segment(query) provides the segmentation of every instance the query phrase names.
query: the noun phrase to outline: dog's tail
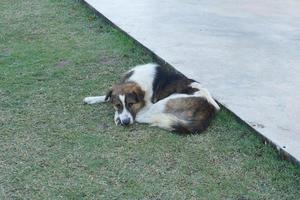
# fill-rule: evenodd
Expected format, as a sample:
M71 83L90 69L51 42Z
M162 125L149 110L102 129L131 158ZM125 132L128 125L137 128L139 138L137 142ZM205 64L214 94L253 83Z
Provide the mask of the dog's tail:
M218 109L213 105L205 98L201 97L188 97L184 98L173 99L169 100L166 107L167 107L166 112L167 110L168 114L173 116L178 120L173 120L172 129L177 132L184 133L199 133L203 131L207 128Z

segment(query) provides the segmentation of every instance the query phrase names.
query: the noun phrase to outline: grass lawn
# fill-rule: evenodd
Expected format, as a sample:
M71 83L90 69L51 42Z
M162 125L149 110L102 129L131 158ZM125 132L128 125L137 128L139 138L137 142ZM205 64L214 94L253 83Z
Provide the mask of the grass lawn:
M124 72L134 65L152 61L150 54L138 46L131 40L98 17L80 1L70 0L0 0L0 164L0 199L242 199L300 199L300 167L283 160L278 155L275 149L268 145L263 144L254 132L239 122L229 113L223 109L217 116L208 130L202 134L183 137L160 129L137 124L128 128L116 127L113 122L113 111L109 105L86 106L81 103L84 96L102 94Z

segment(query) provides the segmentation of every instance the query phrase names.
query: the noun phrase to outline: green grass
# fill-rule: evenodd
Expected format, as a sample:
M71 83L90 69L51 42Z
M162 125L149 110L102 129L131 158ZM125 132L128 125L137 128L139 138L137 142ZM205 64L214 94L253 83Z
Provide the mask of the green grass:
M113 122L113 111L109 105L85 106L80 102L87 95L103 94L110 85L118 78L119 74L135 65L152 61L150 54L139 47L131 40L96 16L81 1L69 0L0 0L0 7L0 179L0 199L245 199L300 199L300 171L299 167L281 159L274 148L269 145L264 145L253 131L237 121L234 116L223 109L217 116L207 131L203 134L184 137L159 129L137 124L128 128L116 127Z

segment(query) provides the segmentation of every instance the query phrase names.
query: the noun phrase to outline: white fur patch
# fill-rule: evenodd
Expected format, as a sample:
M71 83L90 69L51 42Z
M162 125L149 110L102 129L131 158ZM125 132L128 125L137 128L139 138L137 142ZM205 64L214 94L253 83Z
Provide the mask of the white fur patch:
M105 100L105 96L94 96L92 97L88 97L84 98L83 102L87 104L93 104L106 102Z
M125 95L119 95L119 98L122 103L123 107L122 113L118 114L118 116L121 121L121 123L124 119L128 118L130 119L130 123L131 125L134 121L133 122L133 118L130 112L127 110L125 100Z
M142 123L147 123L151 125L152 126L157 126L168 130L172 130L172 126L177 123L178 119L174 116L169 114L163 113L150 113L145 116L139 115L138 119L137 117L136 120L137 122Z
M153 92L153 81L155 77L156 71L156 67L159 65L152 63L148 63L150 64L140 65L139 65L135 67L131 70L128 72L133 71L135 71L134 72L130 78L129 77L128 81L133 81L137 83L145 93L145 97L144 98L146 102L146 106L150 104L151 104L151 99Z
M194 82L190 84L190 87L195 88L200 90L196 92L195 91L194 96L198 96L206 98L208 102L214 106L217 110L220 110L220 108L218 104L216 102L212 97L208 91L208 90L203 87L202 86L200 83Z
M146 107L139 112L136 117L136 121L140 123L148 123L152 125L150 126L156 126L170 130L172 130L173 125L183 121L179 119L175 116L171 114L165 113L164 112L167 102L171 99L176 98L189 97L192 95L180 94L174 94L170 96L155 103L150 106Z
M115 124L118 125L120 124L120 120L118 118L118 113L119 112L115 111L114 120Z

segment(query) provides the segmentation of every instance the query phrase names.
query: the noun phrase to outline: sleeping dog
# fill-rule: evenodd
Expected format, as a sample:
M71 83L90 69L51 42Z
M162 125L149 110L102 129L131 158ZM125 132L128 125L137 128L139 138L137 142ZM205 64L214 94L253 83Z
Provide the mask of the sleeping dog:
M198 133L206 129L215 113L220 109L218 105L206 89L201 86L198 82L188 78L174 68L151 63L151 64L140 65L135 67L126 73L124 75L118 83L113 86L105 96L86 97L83 103L92 104L106 102L110 102L113 106L115 110L114 122L118 125L127 126L135 122L142 123L146 123L172 131L190 133Z

